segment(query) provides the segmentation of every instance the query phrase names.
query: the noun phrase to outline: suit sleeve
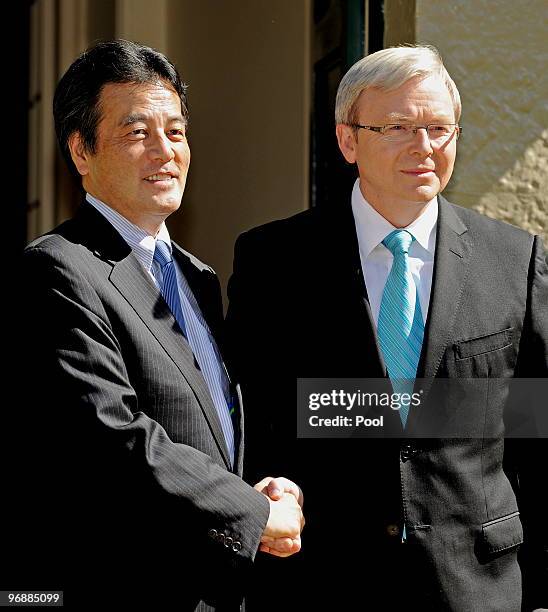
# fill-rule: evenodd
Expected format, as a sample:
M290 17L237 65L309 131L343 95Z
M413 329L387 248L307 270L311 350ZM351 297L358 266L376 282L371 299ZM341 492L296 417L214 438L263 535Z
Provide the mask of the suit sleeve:
M40 430L50 432L48 455L55 464L49 478L58 470L66 472L68 468L93 479L93 473L118 474L120 485L128 491L142 487L170 510L169 516L180 517L180 532L173 539L184 547L186 537L223 573L232 574L248 567L254 558L269 514L268 500L234 474L224 469L207 455L190 446L173 442L159 423L149 417L141 395L131 384L119 339L110 322L108 309L90 281L85 269L79 268L68 258L36 247L25 252L23 300L26 336L32 344L32 368L28 386L39 388L39 393L32 393L32 418L28 420L37 442L41 437ZM103 454L111 464L83 469L88 455L100 462ZM31 472L44 474L37 463L27 467ZM74 481L73 486L83 491L88 483ZM233 550L232 543L240 542L240 550ZM120 530L127 528L125 521L120 519ZM100 454L93 443L102 445ZM231 540L216 537L215 532Z
M281 259L279 246L266 232L252 230L238 237L235 247L233 273L228 286L229 305L225 323L226 355L235 379L241 384L245 418L245 441L244 476L248 482L254 482L266 475L276 476L283 474L304 487L296 443L296 420L292 401L296 396L296 378L287 373L295 369L292 343L294 336L292 324L286 317L286 303L293 293L290 279L285 276L286 264ZM282 444L281 440L291 440L289 445Z
M232 276L229 281L228 288L229 305L225 322L225 349L228 365L234 379L240 383L245 415L245 437L244 478L249 482L257 481L263 475L292 474L280 461L280 449L276 448L271 415L276 408L271 404L279 397L285 397L278 381L272 379L277 369L273 363L275 342L268 338L269 329L268 322L270 304L262 288L262 275L255 270L260 254L251 234L242 234L236 241Z
M227 291L229 302L225 323L223 339L229 368L234 377L240 382L253 362L248 349L251 347L252 341L249 328L254 326L256 318L255 307L259 305L258 293L253 291L252 280L255 276L250 265L251 260L249 250L246 246L246 235L244 234L238 237L234 249L233 273L229 281Z
M544 438L536 439L507 439L507 443L511 464L516 476L516 491L524 532L524 544L520 552L520 561L522 569L524 610L528 612L537 608L548 608L548 546L546 505L540 501L539 490L545 488L542 484L548 470L547 454L548 440ZM541 240L537 235L534 241L528 279L528 305L521 340L515 376L522 378L548 379L548 267L547 256ZM546 423L546 397L538 397L538 393L531 394L527 401L534 420L540 417Z

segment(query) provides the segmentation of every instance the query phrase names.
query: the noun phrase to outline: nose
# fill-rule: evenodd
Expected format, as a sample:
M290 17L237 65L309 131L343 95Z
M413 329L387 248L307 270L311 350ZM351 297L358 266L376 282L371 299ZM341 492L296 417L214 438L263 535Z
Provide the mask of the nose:
M413 133L413 138L411 142L412 151L417 152L423 154L426 152L430 155L433 151L432 145L431 143L426 126L415 126Z
M164 163L173 159L175 155L171 142L167 136L162 132L157 134L154 138L151 139L149 153L152 159L160 161Z

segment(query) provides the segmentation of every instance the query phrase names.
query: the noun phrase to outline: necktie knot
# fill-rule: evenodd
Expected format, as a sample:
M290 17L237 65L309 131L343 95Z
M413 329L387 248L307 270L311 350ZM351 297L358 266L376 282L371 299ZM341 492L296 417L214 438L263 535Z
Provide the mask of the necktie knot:
M158 239L156 243L153 259L159 263L162 269L166 265L172 261L171 253L169 247L165 241Z
M395 230L389 234L382 242L391 252L394 256L408 253L410 246L414 239L414 237L407 230Z

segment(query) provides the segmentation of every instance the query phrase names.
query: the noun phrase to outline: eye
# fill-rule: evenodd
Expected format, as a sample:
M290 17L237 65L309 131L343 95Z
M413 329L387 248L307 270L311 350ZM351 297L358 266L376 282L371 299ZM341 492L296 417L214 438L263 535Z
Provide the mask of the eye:
M402 124L391 124L386 126L385 127L385 131L389 133L404 132L406 132L409 128L409 126Z
M452 126L450 126L443 124L436 124L428 126L429 133L430 132L434 134L441 135L448 134L450 131Z
M175 137L179 139L181 138L185 138L186 136L184 128L173 128L168 131L168 135Z
M132 136L146 136L147 133L145 128L138 128L133 130L132 130L129 135Z

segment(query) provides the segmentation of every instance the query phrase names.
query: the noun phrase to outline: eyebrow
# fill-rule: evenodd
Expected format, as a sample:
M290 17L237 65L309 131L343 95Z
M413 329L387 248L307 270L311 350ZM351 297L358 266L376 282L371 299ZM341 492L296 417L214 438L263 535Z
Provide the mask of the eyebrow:
M386 117L388 122L413 122L414 120L405 115L395 112L391 112L393 113L388 113ZM441 117L430 122L430 123L443 122L452 123L453 120L448 121L448 116L442 116Z
M145 114L139 113L132 113L122 119L119 124L119 127L126 127L134 124L140 122L145 122L151 118ZM182 115L175 115L169 116L167 122L170 123L178 122L186 125L186 122Z
M387 120L392 121L410 121L409 117L405 115L395 112L391 112L386 115Z

